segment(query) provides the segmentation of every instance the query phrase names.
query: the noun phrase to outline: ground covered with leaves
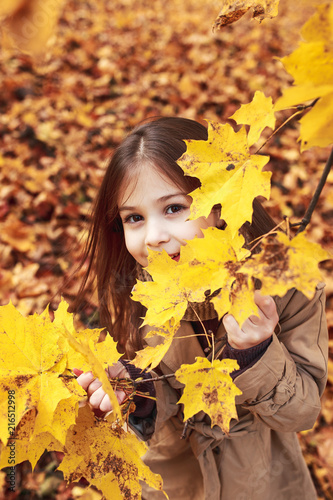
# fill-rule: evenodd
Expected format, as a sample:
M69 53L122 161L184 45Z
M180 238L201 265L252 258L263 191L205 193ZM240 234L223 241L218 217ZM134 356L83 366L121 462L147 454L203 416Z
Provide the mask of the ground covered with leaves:
M182 116L202 121L206 119L224 122L243 104L250 102L256 90L261 90L275 101L292 81L277 58L287 55L298 45L300 28L313 13L317 0L280 1L279 17L259 23L250 20L250 13L234 24L213 33L212 26L220 8L218 0L171 0L167 2L144 0L97 1L67 0L49 45L34 57L12 50L0 49L0 302L3 306L11 300L23 315L42 311L48 302L56 309L62 293L69 302L75 297L84 269L72 276L84 242L91 204L103 176L108 158L124 136L135 125L150 116ZM329 154L329 150L313 148L301 154L297 140L299 133L297 122L292 120L264 146L262 152L271 156L267 169L272 171L272 197L265 205L277 222L287 215L294 222L300 221L308 206ZM323 398L323 409L313 430L300 434L300 440L320 499L333 499L333 264L328 261L322 265L327 288L327 314L330 333L331 360L329 367L329 383ZM78 498L83 491L66 487L58 473L52 473L60 458L55 453L43 456L34 474L26 464L17 468L18 489L9 498ZM333 234L333 176L331 172L311 222L308 236L332 252ZM96 296L93 292L77 315L77 326L95 326L98 322ZM279 126L291 113L280 112L277 116Z

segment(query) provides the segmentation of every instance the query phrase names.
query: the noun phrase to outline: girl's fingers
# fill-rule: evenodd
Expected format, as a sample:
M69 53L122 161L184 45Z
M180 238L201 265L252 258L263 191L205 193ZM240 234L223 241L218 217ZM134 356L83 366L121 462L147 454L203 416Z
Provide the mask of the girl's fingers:
M93 408L97 408L104 412L112 411L112 405L109 396L105 392L102 387L100 387L94 391L89 398L89 403ZM115 391L116 396L119 404L123 402L126 396L123 391Z
M118 362L113 365L109 366L107 370L107 374L109 378L129 378L129 374L125 367L122 363Z
M88 396L90 397L96 391L101 387L102 387L102 382L99 381L99 379L94 379L89 385L87 389L86 390Z
M77 377L77 381L82 388L86 391L91 383L95 378L92 373L93 372L87 372L83 373Z
M107 412L112 410L111 402L109 396L105 392L99 379L95 378L92 372L87 372L83 373L80 369L73 369L74 373L78 375L77 381L82 388L87 392L89 403L93 409L98 409L103 412ZM109 374L110 378L117 376L119 376L119 372L125 368L120 363L120 367L113 367L113 371ZM124 391L115 391L116 396L120 405L123 402L126 396ZM126 368L125 370L128 377L128 374ZM124 379L124 376L120 377Z
M267 295L261 295L259 291L255 290L254 298L255 302L259 309L259 313L262 312L265 317L269 320L275 321L275 325L278 321L278 316L275 302L271 296Z
M240 328L238 323L235 318L230 314L228 314L224 316L223 321L224 326L227 332L231 334L236 334L240 333Z
M254 300L258 307L258 316L252 315L246 319L242 325L239 325L236 320L232 315L228 314L222 319L228 336L228 342L233 348L240 349L249 348L262 342L272 335L279 320L275 302L271 296L262 296L259 291L255 292Z
M104 394L104 397L103 397L99 406L99 409L103 412L108 412L112 410L112 407L110 399L108 395L106 394Z
M97 389L90 395L89 400L89 404L94 408L98 408L102 409L100 405L105 396L107 396L108 399L108 397L102 387L101 386ZM111 406L110 409L105 411L109 411L111 410Z

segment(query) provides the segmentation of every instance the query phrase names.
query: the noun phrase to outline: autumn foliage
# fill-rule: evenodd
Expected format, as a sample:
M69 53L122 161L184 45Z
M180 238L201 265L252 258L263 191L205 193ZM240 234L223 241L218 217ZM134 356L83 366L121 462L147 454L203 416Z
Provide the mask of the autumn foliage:
M179 262L172 261L165 253L150 252L147 270L154 281L137 282L132 297L148 308L144 323L150 327L149 337L160 337L159 342L138 352L134 361L137 367L150 370L156 367L176 337L180 320L191 303L206 301L208 289L219 318L229 311L241 323L257 310L253 299L254 279L260 279L263 293L282 296L294 286L311 299L317 282L322 279L317 263L325 261L330 270L328 247L333 238L328 230L319 231L320 220L314 216L314 232L295 234L288 220L282 228L262 238L260 252L251 257L238 230L244 222L251 221L253 199L259 195L266 199L273 216L303 216L303 212L284 197L277 196L283 172L274 180L274 165L280 161L299 161L294 128L285 132L289 146L285 159L275 136L265 148L266 140L275 128L278 111L292 107L300 117L301 152L315 146L325 147L333 144L333 80L329 68L333 67L333 6L323 4L302 28L303 40L293 53L280 59L295 83L283 89L273 90L273 98L257 88L251 88L232 106L223 101L223 118L209 111L208 101L199 97L209 80L209 69L202 60L201 79L183 72L176 86L181 96L166 95L164 104L148 91L146 99L130 93L129 75L120 60L116 64L101 37L107 17L108 2L95 5L96 24L90 26L90 37L69 34L63 26L61 34L81 59L78 63L70 52L65 56L56 40L49 46L52 57L35 70L48 79L49 95L34 102L37 87L32 88L30 98L19 100L11 110L1 103L5 111L4 153L0 158L2 189L0 212L3 265L0 269L0 349L1 398L0 411L1 467L7 467L10 450L7 440L16 439L16 464L28 459L34 468L45 449L61 452L63 459L59 468L68 482L78 481L83 477L110 499L140 498L140 479L157 489L163 489L161 478L150 471L141 460L146 448L134 435L125 430L135 386L129 387L129 398L120 408L113 392L117 380L108 380L104 369L119 359L116 344L109 335L100 343L101 330L77 328L63 298L51 319L48 308L41 310L42 301L49 302L56 289L50 286L55 274L68 277L70 263L61 248L77 242L102 172L94 167L120 139L128 121L131 126L146 115L183 112L186 116L208 119L208 141L187 141L187 152L177 161L186 174L199 178L201 186L193 192L192 218L208 215L213 205L221 203L227 230L206 229L204 238L191 240L182 250ZM234 361L214 359L214 351L212 359L198 358L194 364L182 366L174 376L185 386L179 404L183 404L185 420L202 410L210 416L212 425L219 425L227 434L231 418L236 418L235 398L240 392L229 375L236 367ZM32 70L34 60L56 31L57 23L69 23L61 1L41 3L37 0L2 3L4 62L20 61ZM224 34L216 34L219 27L234 38L232 24L256 4L253 15L260 20L277 16L278 1L225 1L215 25L214 40L225 44ZM88 407L82 405L85 395L74 379L71 369L93 370L113 402L114 410L106 419L96 419ZM25 45L20 23L23 18L31 21L48 9L53 12L43 29L31 32ZM112 21L126 44L127 25L134 23L134 14L123 7L116 12ZM298 170L296 182L290 174L289 181L306 208L313 192L304 190L306 176ZM16 391L15 429L7 427L8 390ZM105 94L116 103L122 90L121 81L126 90L116 113L104 106ZM147 44L142 56L134 55L133 66L151 59L154 50ZM17 151L11 155L5 131L17 131ZM55 82L58 60L72 69L61 68L65 88L60 90ZM95 296L88 300L82 318L91 322ZM9 68L3 88L11 96L14 91ZM22 202L22 218L10 207L13 199ZM81 79L76 75L74 87L64 79L76 74L80 67L85 68ZM319 448L320 467L333 467ZM77 284L70 280L67 291L69 299L75 295ZM177 53L178 47L170 34L168 51ZM160 70L153 86L158 87L166 69ZM72 164L75 178L63 168L62 163ZM33 55L15 55L13 45ZM87 142L93 146L79 155L78 149ZM58 113L45 107L51 97ZM59 191L63 191L64 207L58 205ZM86 77L99 80L90 89ZM200 113L190 104L195 95ZM328 424L332 418L327 409L323 414ZM93 64L94 48L98 48L98 61ZM328 391L326 400L332 409L332 397ZM305 114L299 105L312 105ZM188 55L195 67L197 54ZM252 29L260 31L270 20ZM333 207L333 200L327 196L327 207ZM28 196L33 198L33 211L29 207ZM71 258L78 258L79 251L76 247ZM332 283L325 278L330 296ZM21 89L29 88L23 77ZM24 185L25 195L20 194L20 183ZM273 173L268 170L270 155ZM327 489L331 478L321 487ZM273 26L279 29L279 18ZM316 168L316 178L322 173Z

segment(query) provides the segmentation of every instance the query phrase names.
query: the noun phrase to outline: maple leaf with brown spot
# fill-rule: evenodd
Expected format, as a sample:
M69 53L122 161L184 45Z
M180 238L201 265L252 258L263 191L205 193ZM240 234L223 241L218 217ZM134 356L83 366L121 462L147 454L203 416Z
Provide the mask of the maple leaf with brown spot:
M233 383L230 373L239 367L236 361L231 359L217 360L210 362L207 358L197 357L195 363L188 365L182 365L177 371L175 375L177 380L185 385L182 396L178 403L184 405L184 419L187 420L198 412L203 411L211 417L211 426L217 425L227 434L229 430L230 420L233 418L238 419L235 404L235 397L243 392Z
M4 444L10 436L7 422L8 398L7 390L15 390L16 426L27 411L37 409L34 422L33 429L34 438L43 433L51 433L57 441L64 443L67 430L75 421L78 404L86 394L73 377L68 368L91 368L102 381L111 398L114 393L105 373L105 368L119 359L120 355L116 349L116 344L110 336L105 342L97 343L101 329L74 332L73 315L67 312L68 304L62 300L52 323L47 307L41 315L36 314L26 317L22 316L11 303L0 307L0 416L0 439ZM114 406L114 413L121 418L118 402ZM69 345L68 338L71 343L74 348ZM80 352L75 352L76 347Z
M177 325L183 317L186 310L194 302L202 302L207 300L207 295L221 289L218 295L212 301L220 318L230 310L241 325L249 315L257 313L257 308L252 295L245 290L252 290L248 280L239 270L242 265L242 260L249 255L249 251L243 248L245 239L240 234L233 237L228 226L223 232L214 227L203 230L204 238L196 238L187 242L181 249L179 262L175 262L164 252L149 252L149 263L147 270L156 282L137 282L132 295L133 299L142 303L147 309L144 324L165 329L167 321L172 319ZM238 290L242 287L242 293L246 293L247 300L241 301L233 290ZM161 352L167 346L164 341L164 347L160 346L155 352ZM140 351L141 358L144 351ZM169 281L172 274L173 280Z
M69 431L64 451L64 458L59 468L64 474L65 479L70 482L77 481L83 477L91 484L96 486L101 491L107 500L121 500L126 499L137 500L141 499L141 490L140 481L144 481L153 488L162 491L162 479L158 474L154 474L143 462L141 458L147 450L146 445L137 439L135 435L124 431L121 427L113 425L108 420L96 420L89 406L85 406L79 409L79 414L76 424Z
M45 450L54 451L63 451L64 443L59 442L52 433L46 431L39 433L35 433L35 426L37 409L36 408L27 411L21 419L15 431L11 435L6 444L0 443L0 468L6 467L10 464L15 465L27 460L31 463L32 469L34 469L39 459ZM66 429L66 435L68 430Z
M38 412L36 416L36 428L40 433L48 429L59 401L75 395L77 403L86 394L73 379L66 379L58 376L65 372L67 362L65 341L61 337L59 329L52 324L47 308L41 315L37 314L24 318L11 303L0 308L0 387L1 391L0 410L0 439L5 443L8 437L7 414L7 390L15 390L16 425L18 424L27 410L37 408ZM69 425L74 421L68 420ZM62 423L66 427L66 420ZM74 413L71 418L75 418Z
M262 244L262 251L251 258L241 267L240 272L248 273L253 276L261 280L262 284L261 292L264 294L283 296L293 287L302 292L309 300L313 297L316 285L323 279L317 264L322 261L330 258L329 254L317 244L308 241L304 232L300 233L290 241L287 235L280 232L275 235L270 235L263 239Z

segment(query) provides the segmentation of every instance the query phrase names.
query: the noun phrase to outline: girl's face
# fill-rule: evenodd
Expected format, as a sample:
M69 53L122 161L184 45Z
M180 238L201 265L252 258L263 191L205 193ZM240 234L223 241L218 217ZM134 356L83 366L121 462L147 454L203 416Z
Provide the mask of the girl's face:
M160 251L165 250L173 260L179 261L181 246L186 244L186 240L192 240L195 236L203 237L202 229L212 226L216 226L219 217L217 212L212 211L208 218L202 217L195 220L188 220L190 213L191 197L169 179L161 174L158 170L149 165L145 165L140 168L138 176L121 189L118 206L123 225L126 245L127 249L137 262L143 266L148 266L148 249Z

